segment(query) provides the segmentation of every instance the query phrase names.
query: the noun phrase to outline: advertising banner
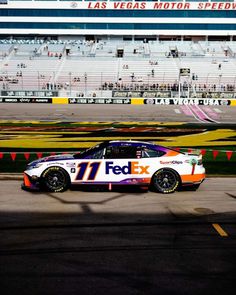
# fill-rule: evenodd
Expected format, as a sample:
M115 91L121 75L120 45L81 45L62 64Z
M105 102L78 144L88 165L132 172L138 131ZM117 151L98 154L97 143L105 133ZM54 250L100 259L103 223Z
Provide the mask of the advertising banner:
M7 90L2 90L1 92L1 96L22 97L33 97L31 96L38 97L47 97L58 96L58 91L45 91L41 90L39 91L15 90L5 91Z
M69 104L131 104L131 99L121 98L114 99L108 98L70 98L69 100Z
M33 97L0 97L0 103L52 103L52 98L40 97L35 98Z

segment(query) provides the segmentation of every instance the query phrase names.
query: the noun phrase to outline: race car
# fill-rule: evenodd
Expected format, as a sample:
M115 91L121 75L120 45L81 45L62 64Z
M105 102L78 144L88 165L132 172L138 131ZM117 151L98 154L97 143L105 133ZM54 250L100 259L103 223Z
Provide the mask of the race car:
M24 173L24 182L21 187L24 189L32 189L45 190L53 192L61 192L66 190L73 185L107 185L111 190L114 185L137 185L154 189L155 191L166 194L171 193L182 187L187 185L196 190L205 178L205 169L202 163L202 156L200 152L190 153L186 153L162 146L147 142L133 141L105 141L81 153L50 156L36 160L28 164Z

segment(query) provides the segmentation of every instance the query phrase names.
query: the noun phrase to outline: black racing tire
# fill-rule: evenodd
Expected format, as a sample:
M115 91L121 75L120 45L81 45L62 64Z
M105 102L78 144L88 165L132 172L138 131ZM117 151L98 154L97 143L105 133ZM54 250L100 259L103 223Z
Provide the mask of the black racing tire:
M176 191L179 186L180 182L180 180L179 175L175 171L171 169L164 168L155 172L155 173L152 178L152 187L153 187L155 191L165 194L172 193Z
M68 188L70 184L70 179L68 174L63 168L55 166L53 166L48 168L42 173L41 178L41 184L43 188L44 189L51 192L62 192L68 189Z

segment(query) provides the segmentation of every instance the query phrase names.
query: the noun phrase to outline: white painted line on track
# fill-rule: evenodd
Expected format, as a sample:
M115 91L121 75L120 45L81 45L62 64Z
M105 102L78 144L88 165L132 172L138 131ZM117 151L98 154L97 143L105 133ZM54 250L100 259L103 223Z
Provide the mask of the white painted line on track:
M195 118L196 119L201 122L208 123L219 123L219 122L209 117L199 106L195 105L190 105L186 106L188 107L192 114Z
M178 109L174 109L175 113L180 114L181 114L181 111Z
M186 105L186 106L191 114L197 121L205 123L205 120L202 119L198 117L192 109L190 105Z
M217 113L222 113L222 111L220 109L216 108L214 108L214 111Z
M216 113L213 109L208 106L204 106L206 107L203 107L203 111L204 110L207 115L208 113L208 116L211 116L209 117L215 120L220 118L219 117L218 113Z
M208 119L213 122L216 123L221 123L213 119L201 108L199 107L201 106L196 105L196 107L199 111L200 112Z

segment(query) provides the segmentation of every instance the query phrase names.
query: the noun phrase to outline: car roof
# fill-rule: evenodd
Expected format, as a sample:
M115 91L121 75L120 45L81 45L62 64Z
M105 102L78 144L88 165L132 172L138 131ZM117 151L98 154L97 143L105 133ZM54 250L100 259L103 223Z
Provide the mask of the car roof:
M160 146L155 144L154 143L141 141L129 140L109 140L111 141L106 141L106 145L110 145L115 146L117 145L122 146L122 145L127 146L141 146L145 147L156 148Z

